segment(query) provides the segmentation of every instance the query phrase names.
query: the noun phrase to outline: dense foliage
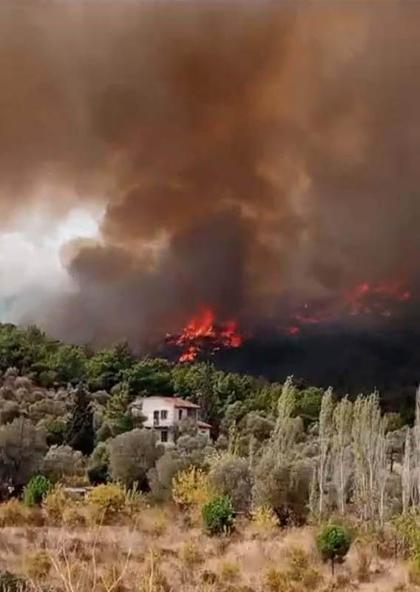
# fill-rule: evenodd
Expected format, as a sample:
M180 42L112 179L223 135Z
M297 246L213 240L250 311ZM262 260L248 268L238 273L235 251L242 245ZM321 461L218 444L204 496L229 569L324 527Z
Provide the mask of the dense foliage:
M33 506L41 504L43 499L51 488L51 482L43 475L35 475L30 479L28 483L25 487L23 494L23 498L24 502L27 506Z
M333 572L336 559L343 559L349 551L351 544L351 536L348 530L344 526L331 524L324 527L318 535L316 541L318 550L325 561L329 560L331 564Z
M136 486L155 500L163 501L173 499L182 506L200 508L213 498L228 500L233 512L243 515L266 515L278 525L303 524L310 515L320 521L336 513L343 515L350 511L361 522L382 527L386 521L417 506L420 499L420 456L420 392L418 396L415 428L409 428L398 413L385 414L377 393L355 397L339 397L330 389L325 391L290 378L282 384L219 370L209 363L172 364L162 359L137 359L125 344L96 352L50 340L36 328L23 329L4 324L0 329L0 498L6 498L12 493L20 493L34 475L41 475L53 483L75 485L120 483L128 488ZM133 399L154 394L177 395L200 404L202 418L212 423L212 440L200 434L194 421L183 421L177 429L175 445L165 449L157 444L154 431L143 428L144 417L132 410Z
M234 522L234 512L232 502L229 496L218 496L203 506L202 514L205 526L208 532L213 535L220 534L227 534L231 529Z

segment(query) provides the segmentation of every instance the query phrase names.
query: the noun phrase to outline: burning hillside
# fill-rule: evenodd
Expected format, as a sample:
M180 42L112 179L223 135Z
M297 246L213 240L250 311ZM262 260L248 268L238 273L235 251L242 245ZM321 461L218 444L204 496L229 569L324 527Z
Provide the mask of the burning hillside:
M179 335L174 335L168 334L166 338L166 343L171 346L175 346L180 351L179 358L179 362L190 362L196 360L202 354L207 356L212 355L224 348L238 348L243 344L244 338L239 332L237 322L233 320L227 321L221 323L216 321L215 313L209 308L204 308L200 314L192 319L182 331Z
M323 300L316 302L306 303L293 313L285 333L289 335L298 335L307 326L342 324L347 325L351 322L360 326L366 326L366 322L371 322L372 325L377 325L381 321L400 323L406 313L406 305L412 300L412 293L406 286L399 282L370 283L366 281L356 285L353 289L345 292L335 299Z
M309 328L321 328L348 324L356 319L360 327L366 326L366 321L373 325L388 319L389 326L393 321L398 323L405 311L405 306L412 298L411 291L400 282L388 282L376 283L362 282L335 299L316 301L305 303L291 313L287 323L278 327L279 335L297 336ZM208 358L225 349L240 348L246 341L245 334L240 332L237 320L222 321L218 320L214 311L208 307L202 307L201 312L192 318L180 333L166 335L166 344L177 351L179 362L191 362L201 357ZM254 338L250 328L247 332L247 339Z
M23 235L30 246L17 248L0 258L0 309L11 322L36 322L55 337L96 347L125 340L137 351L153 352L166 336L183 360L195 359L203 349L217 355L239 356L253 336L274 333L296 348L306 334L350 328L380 334L391 327L406 333L419 326L420 170L417 159L420 152L420 78L412 75L420 69L419 2L389 2L378 8L372 3L226 1L221 3L194 0L182 2L25 2L3 0L0 4L0 153L0 217L4 239ZM94 212L95 230L85 238L80 213ZM45 252L52 275L33 272L33 260L43 272ZM77 211L70 229L59 222ZM315 336L310 346L317 352Z

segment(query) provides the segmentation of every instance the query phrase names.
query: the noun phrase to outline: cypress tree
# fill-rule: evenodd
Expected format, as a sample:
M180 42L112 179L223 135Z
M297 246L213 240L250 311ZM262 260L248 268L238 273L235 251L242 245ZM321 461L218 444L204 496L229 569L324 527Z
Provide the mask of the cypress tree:
M69 421L65 436L65 443L74 449L79 451L88 456L93 451L95 434L93 424L93 413L87 392L82 383L80 383L73 392L73 396L74 402L71 417Z

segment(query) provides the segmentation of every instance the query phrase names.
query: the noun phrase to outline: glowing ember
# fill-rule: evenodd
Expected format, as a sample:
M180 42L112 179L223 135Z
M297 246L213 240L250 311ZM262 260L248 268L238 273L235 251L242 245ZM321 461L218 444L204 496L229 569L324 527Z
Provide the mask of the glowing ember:
M402 305L410 300L412 295L409 289L400 282L388 282L374 283L365 281L357 285L351 290L341 295L341 297L328 302L305 304L296 311L291 318L289 324L282 330L288 335L299 335L305 326L330 323L336 323L355 316L362 317L394 318L398 313Z
M401 284L396 282L380 283L374 284L367 282L363 282L355 287L355 288L345 296L348 303L348 310L350 315L368 315L375 314L386 317L392 317L392 307L395 302L405 303L411 299L411 292Z
M236 348L241 346L244 340L243 336L238 332L238 325L236 321L232 320L217 323L214 312L209 308L205 308L200 315L196 316L190 321L179 335L168 335L166 340L168 344L174 345L182 350L179 360L181 362L190 362L195 360L201 352L205 352L211 355L223 348Z

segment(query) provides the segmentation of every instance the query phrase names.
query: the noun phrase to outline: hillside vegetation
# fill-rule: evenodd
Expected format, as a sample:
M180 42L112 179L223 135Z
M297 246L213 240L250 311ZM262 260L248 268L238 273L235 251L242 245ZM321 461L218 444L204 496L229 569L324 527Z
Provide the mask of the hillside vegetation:
M333 391L299 385L291 377L282 384L222 372L205 363L173 365L162 359L136 359L125 345L95 353L49 340L35 328L24 330L4 325L0 332L0 493L3 501L0 505L0 590L116 591L167 592L207 590L213 592L304 592L308 590L410 590L420 583L420 534L418 510L420 499L420 392L416 402L414 427L407 426L399 414L383 412L378 393L338 398ZM213 425L213 440L199 434L188 420L180 428L175 447L166 449L156 443L155 432L142 428L143 418L132 415L130 405L135 396L175 393L201 404L203 417Z

